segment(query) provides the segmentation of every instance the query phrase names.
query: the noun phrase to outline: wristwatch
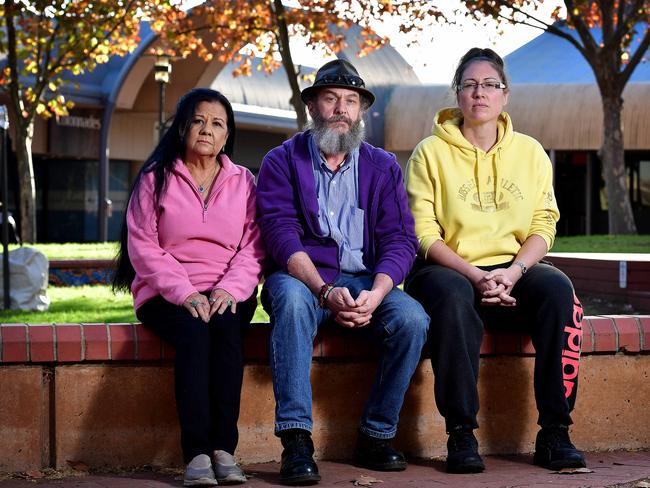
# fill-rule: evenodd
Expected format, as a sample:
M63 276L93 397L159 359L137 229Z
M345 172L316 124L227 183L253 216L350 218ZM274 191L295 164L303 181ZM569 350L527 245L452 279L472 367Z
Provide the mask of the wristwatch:
M518 260L516 261L514 261L513 264L519 266L521 270L523 276L527 271L527 268L525 264L522 261Z

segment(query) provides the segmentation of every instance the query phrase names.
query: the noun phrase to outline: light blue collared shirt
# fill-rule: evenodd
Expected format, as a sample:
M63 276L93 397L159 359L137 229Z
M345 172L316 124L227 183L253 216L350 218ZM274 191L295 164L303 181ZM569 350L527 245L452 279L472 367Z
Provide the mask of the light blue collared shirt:
M363 262L364 210L358 207L358 167L359 149L357 148L350 153L336 172L329 170L312 134L309 136L309 144L313 167L319 210L319 224L324 236L333 238L339 246L339 254L340 268L342 272L354 273L368 271Z

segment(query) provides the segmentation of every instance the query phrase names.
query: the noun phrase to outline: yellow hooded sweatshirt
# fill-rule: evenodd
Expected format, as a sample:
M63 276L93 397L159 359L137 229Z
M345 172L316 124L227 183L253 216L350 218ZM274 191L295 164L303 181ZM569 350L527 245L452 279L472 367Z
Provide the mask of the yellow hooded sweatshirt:
M554 240L559 213L552 186L552 165L541 145L533 138L513 131L511 120L505 111L499 115L497 142L487 153L471 144L460 132L461 115L459 110L447 108L437 113L434 120L433 135L421 141L415 149L407 166L405 178L410 205L415 221L415 229L419 244L418 256L425 258L430 247L435 241L441 239L454 251L469 263L476 265L492 265L506 263L514 258L525 240L532 235L540 235L551 249Z

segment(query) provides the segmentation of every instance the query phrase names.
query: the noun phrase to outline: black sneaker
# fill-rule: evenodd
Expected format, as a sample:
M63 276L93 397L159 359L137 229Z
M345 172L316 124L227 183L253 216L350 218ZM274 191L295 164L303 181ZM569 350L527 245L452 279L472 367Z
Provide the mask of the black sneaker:
M374 438L359 432L359 434L354 454L354 462L356 466L378 471L402 471L406 469L407 465L403 454L395 450L391 447L389 439L384 439Z
M467 473L476 473L481 472L486 468L478 452L478 443L473 433L472 429L461 428L457 428L450 431L447 445L448 453L446 467L447 472L460 474Z
M574 446L569 438L568 427L563 425L558 425L554 426L544 427L538 432L535 445L534 464L552 470L559 470L565 468L577 468L586 467L584 455L578 450Z
M313 458L314 448L310 432L300 429L291 429L281 433L281 441L284 448L281 458L280 483L287 485L304 485L317 483L321 478L318 471L318 468Z

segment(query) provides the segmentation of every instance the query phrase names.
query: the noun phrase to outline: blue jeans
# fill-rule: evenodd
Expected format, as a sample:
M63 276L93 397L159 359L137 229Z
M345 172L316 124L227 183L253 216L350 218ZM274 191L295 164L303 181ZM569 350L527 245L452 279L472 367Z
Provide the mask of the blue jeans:
M320 325L333 318L332 312L319 307L317 297L300 281L281 271L271 275L265 282L261 299L270 317L272 328L270 354L276 409L275 433L294 428L312 431L312 395L310 376L314 338ZM375 379L360 424L360 431L371 437L389 439L395 436L401 408L411 378L419 362L422 348L426 341L429 318L420 304L399 289L394 288L377 308L369 325L357 330L373 335L381 341L381 354ZM373 277L368 274L355 275L341 274L335 282L336 287L347 287L354 298L363 290L372 289Z

